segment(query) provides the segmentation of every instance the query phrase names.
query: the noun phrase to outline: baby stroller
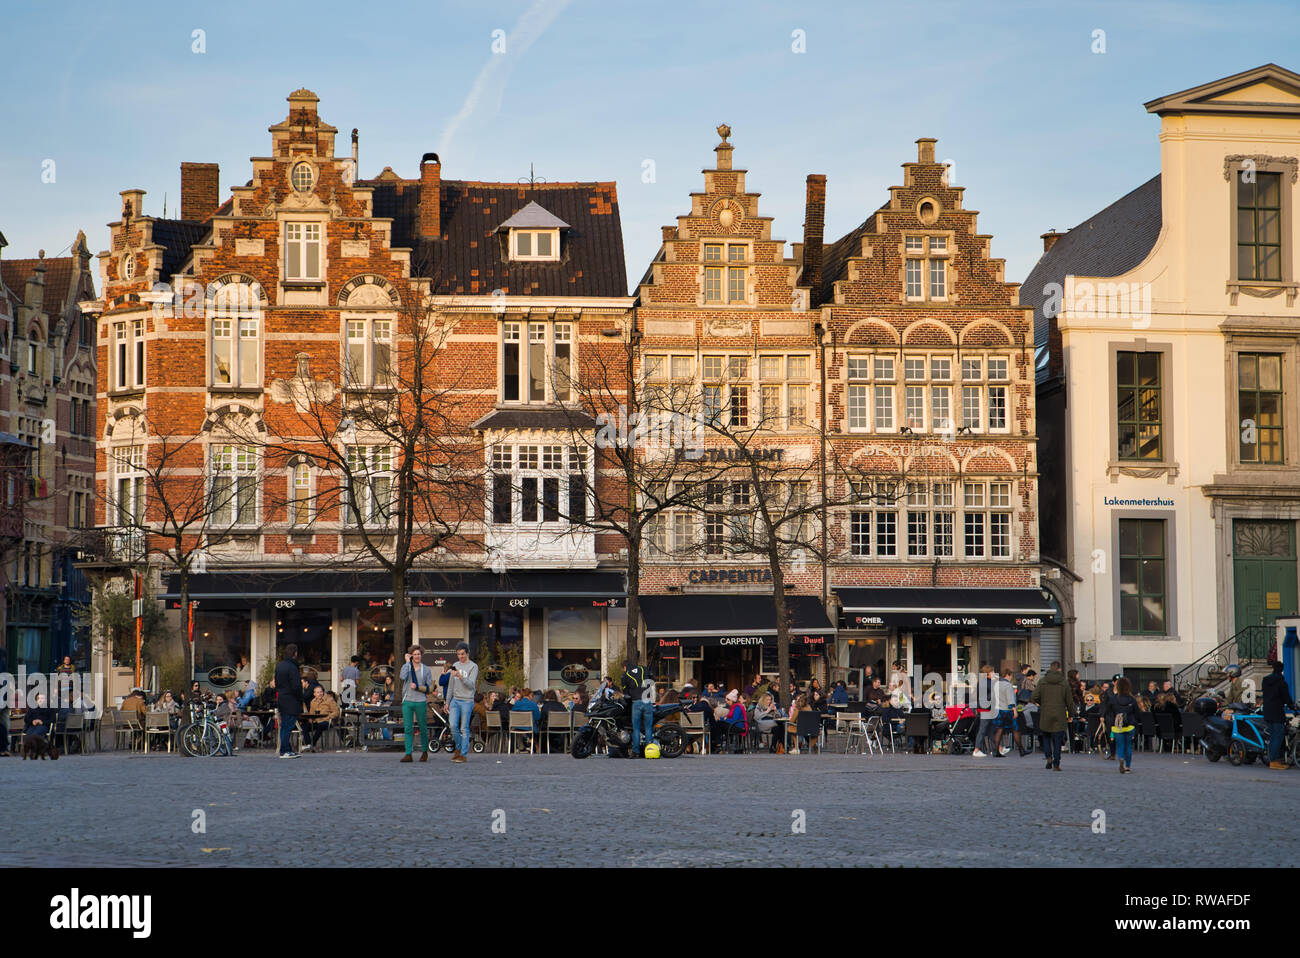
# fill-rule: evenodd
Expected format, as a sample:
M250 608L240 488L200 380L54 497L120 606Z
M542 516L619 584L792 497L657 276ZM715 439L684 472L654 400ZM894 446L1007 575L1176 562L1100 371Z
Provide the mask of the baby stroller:
M430 751L436 752L441 749L449 753L456 751L455 739L448 714L434 707L429 713L429 733L431 744ZM471 751L475 754L483 753L485 746L483 740L471 734Z
M945 739L946 749L949 754L957 755L971 753L975 747L975 736L978 729L979 720L977 714L967 705L949 706L944 709L948 725Z

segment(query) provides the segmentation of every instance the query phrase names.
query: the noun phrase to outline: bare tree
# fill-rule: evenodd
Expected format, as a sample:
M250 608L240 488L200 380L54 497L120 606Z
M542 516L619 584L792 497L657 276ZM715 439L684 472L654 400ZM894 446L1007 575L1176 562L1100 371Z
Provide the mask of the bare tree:
M698 402L693 389L672 388L655 370L638 369L639 332L633 319L628 328L603 331L613 342L606 348L584 350L578 375L566 378L572 402L564 408L568 443L594 457L597 480L587 497L570 496L560 515L572 525L599 534L611 534L627 544L627 616L624 657L639 649L641 560L662 550L665 524L671 514L698 505L704 489L702 474L708 468L701 462L694 467L694 482L683 481L681 462L701 456L703 432L696 423Z
M189 614L190 576L204 570L209 540L247 511L256 489L251 483L240 483L221 473L223 466L218 460L214 477L209 479L209 463L205 461L206 438L201 432L178 434L165 427L158 416L144 410L130 418L128 431L119 426L107 448L108 480L100 495L105 507L104 541L105 557L119 562L125 569L145 575L154 563L178 575L182 623ZM187 642L190 676L194 668L194 645ZM225 453L219 447L214 450L214 461Z
M284 484L267 484L268 511L273 521L283 520L290 534L339 534L343 549L326 563L349 569L368 562L388 574L392 587L395 654L406 635L409 619L407 599L412 569L450 548L463 548L484 516L483 453L480 437L468 428L473 413L464 384L467 370L447 349L455 322L410 289L393 319L368 319L349 332L345 360L300 356L294 379L277 384L279 403L265 433L246 431L242 439L259 448L265 474L284 474ZM297 482L299 469L315 476L315 481Z

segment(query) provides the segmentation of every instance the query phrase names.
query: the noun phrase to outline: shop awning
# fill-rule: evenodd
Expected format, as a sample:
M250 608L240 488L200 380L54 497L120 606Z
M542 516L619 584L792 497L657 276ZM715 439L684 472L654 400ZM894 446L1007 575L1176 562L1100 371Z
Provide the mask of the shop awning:
M412 577L413 602L418 607L450 607L485 609L517 609L533 606L552 607L621 608L626 606L625 578L621 572L595 571L522 572L501 574L479 571L455 573L427 572L414 573Z
M640 605L649 646L664 649L685 646L713 646L776 645L777 632L772 597L765 595L692 594L640 596ZM817 596L792 596L785 599L792 648L822 646L836 633Z
M487 572L437 572L421 571L410 574L409 595L412 606L486 609L571 606L604 608L625 607L626 597L623 574L612 572L563 571L502 574ZM253 608L291 609L348 607L379 608L392 607L391 577L383 572L309 571L252 571L196 574L189 576L189 596L201 609L218 610ZM169 608L180 607L180 576L168 576L167 590L161 597Z
M849 629L897 626L927 628L1002 628L1025 629L1049 626L1056 623L1056 610L1047 596L1039 589L909 588L832 588L842 603L841 628Z

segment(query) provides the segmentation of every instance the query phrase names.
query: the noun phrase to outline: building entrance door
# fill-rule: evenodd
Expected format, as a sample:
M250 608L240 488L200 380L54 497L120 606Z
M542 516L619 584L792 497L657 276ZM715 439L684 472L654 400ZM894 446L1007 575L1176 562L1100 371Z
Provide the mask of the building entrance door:
M1252 625L1272 625L1276 617L1297 614L1297 566L1295 522L1288 520L1234 520L1233 527L1233 576L1236 631Z

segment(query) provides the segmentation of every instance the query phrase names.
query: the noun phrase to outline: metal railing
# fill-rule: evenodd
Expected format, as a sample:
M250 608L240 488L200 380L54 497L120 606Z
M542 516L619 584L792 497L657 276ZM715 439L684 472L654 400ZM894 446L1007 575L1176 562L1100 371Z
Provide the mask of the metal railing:
M1230 665L1235 664L1244 667L1254 662L1267 659L1276 643L1275 627L1271 625L1251 625L1244 628L1222 644L1176 673L1173 678L1174 688L1181 692L1204 687L1211 684L1212 673L1221 673Z

